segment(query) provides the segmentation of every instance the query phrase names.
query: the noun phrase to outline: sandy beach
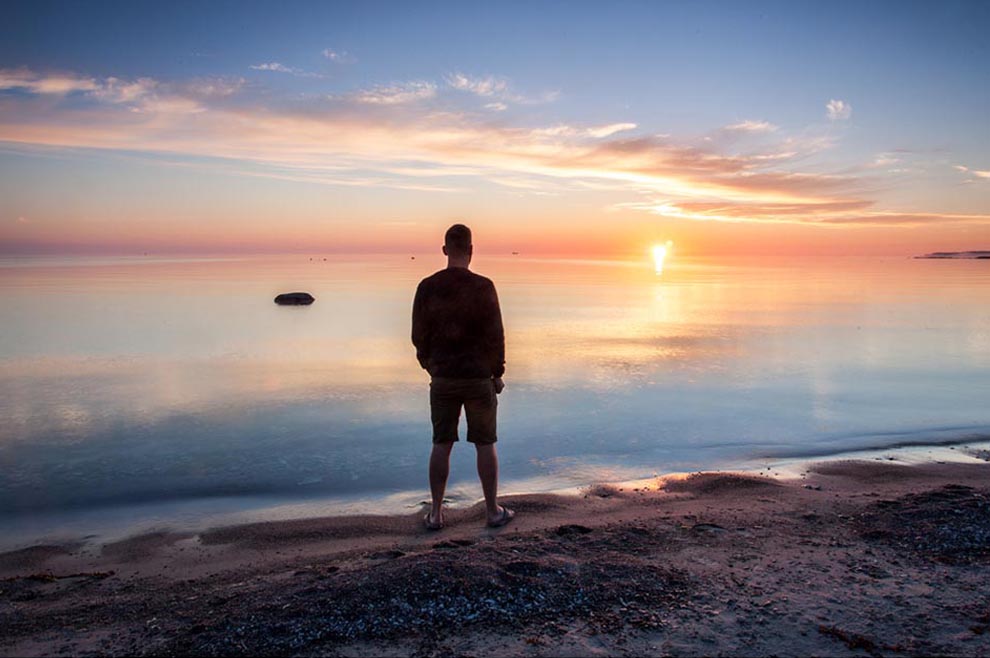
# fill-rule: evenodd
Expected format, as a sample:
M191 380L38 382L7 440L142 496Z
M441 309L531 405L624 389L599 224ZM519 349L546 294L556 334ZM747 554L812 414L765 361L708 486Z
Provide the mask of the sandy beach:
M987 655L990 651L990 463L936 463L906 466L871 460L812 463L800 478L785 481L734 473L702 473L623 486L600 485L577 496L533 495L506 498L519 515L509 527L485 529L480 507L451 511L446 529L428 533L416 515L324 518L219 528L195 534L163 531L111 543L37 546L0 555L0 652L4 655L505 655L587 656L600 655Z

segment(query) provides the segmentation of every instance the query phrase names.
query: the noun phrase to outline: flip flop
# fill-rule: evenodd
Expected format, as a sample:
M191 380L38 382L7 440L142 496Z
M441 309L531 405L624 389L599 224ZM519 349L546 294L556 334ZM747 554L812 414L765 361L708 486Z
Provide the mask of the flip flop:
M497 519L493 521L488 521L487 527L492 528L498 528L506 525L515 517L515 512L507 507L500 506L501 512Z
M442 512L441 512L439 521L431 521L431 514L429 511L424 517L424 524L426 529L432 531L436 531L440 530L444 528L443 516Z

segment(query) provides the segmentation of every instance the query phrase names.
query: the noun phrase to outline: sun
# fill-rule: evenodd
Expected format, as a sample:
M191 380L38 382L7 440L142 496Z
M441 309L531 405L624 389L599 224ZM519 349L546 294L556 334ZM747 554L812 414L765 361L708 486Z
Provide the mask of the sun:
M663 244L657 244L652 247L652 252L656 274L662 274L665 260L672 250L673 244L670 240Z

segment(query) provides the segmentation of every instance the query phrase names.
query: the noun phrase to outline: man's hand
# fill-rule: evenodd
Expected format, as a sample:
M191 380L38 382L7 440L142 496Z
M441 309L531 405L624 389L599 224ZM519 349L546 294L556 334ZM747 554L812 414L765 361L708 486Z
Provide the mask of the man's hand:
M504 389L504 380L500 377L493 378L495 393L500 394Z

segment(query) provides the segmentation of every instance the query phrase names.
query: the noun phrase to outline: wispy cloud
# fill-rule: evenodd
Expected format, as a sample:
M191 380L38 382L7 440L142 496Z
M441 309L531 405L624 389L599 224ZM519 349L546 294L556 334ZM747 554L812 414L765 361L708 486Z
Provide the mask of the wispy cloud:
M429 99L436 97L437 87L435 83L427 81L411 81L379 86L355 92L348 97L359 103L377 105L396 105L412 103Z
M501 96L507 93L508 89L508 82L503 78L492 76L474 77L459 73L445 75L445 82L452 88L468 92L484 97Z
M64 95L75 92L87 92L99 90L100 86L94 78L81 77L70 74L51 74L43 75L24 69L0 69L0 90L18 89L37 94L54 95Z
M0 141L10 144L65 148L107 149L164 156L199 167L211 167L237 174L334 185L397 188L449 193L470 188L478 180L517 190L519 194L580 193L585 190L612 195L615 208L696 221L777 222L819 224L914 224L938 222L990 222L990 215L949 213L907 213L879 204L857 172L830 173L820 165L806 169L799 166L835 144L836 137L811 132L788 135L782 130L762 132L763 137L744 154L716 141L639 133L636 123L526 125L523 117L487 114L459 109L455 99L440 94L437 84L423 80L390 84L328 97L273 103L268 95L252 95L235 81L162 82L149 79L92 79L59 75L56 82L41 74L0 72L5 88L22 90L5 98L0 121ZM55 88L75 90L93 101L80 104L43 102ZM972 174L990 179L990 172L979 171Z
M556 91L548 91L536 96L528 96L514 92L506 78L492 75L474 76L456 72L444 76L444 81L449 88L473 94L483 99L487 99L492 101L484 106L487 110L502 111L508 108L508 102L524 105L544 104L555 101L560 93Z
M121 79L113 76L100 79L66 74L43 75L22 69L14 70L0 69L0 90L19 90L42 97L78 94L107 105L124 106L132 113L177 113L188 114L206 111L205 102L214 102L236 94L245 85L242 78L195 78L187 81L166 83L150 78Z
M633 123L624 122L622 123L616 123L595 127L589 128L585 131L591 136L597 138L605 138L620 132L630 131L637 128L637 124Z
M969 168L961 165L957 165L953 167L960 172L967 173L976 177L982 179L990 180L990 170L977 170Z
M850 104L843 100L831 99L826 105L826 113L827 117L830 121L847 120L851 117L852 112L852 108Z
M184 94L190 97L207 100L212 100L230 97L242 90L246 82L244 78L204 78L194 79L177 85L178 89Z
M248 66L253 70L290 74L297 77L318 78L324 77L321 74L294 67L290 67L277 62L268 62Z
M598 139L608 137L617 133L627 131L634 130L638 125L634 123L616 123L599 126L581 127L562 124L545 128L535 129L532 134L539 136L552 137L589 137Z
M901 225L910 226L933 224L960 223L974 223L985 224L990 222L990 215L984 214L940 213L917 213L879 211L860 215L835 216L822 218L820 223L829 224Z
M267 63L252 65L248 68L255 70L288 73L293 73L295 69L286 66L277 62L271 62Z
M723 130L731 132L754 133L769 133L777 131L778 127L766 121L761 121L745 120L724 127Z
M869 165L871 167L877 168L882 167L886 167L900 162L901 158L892 155L888 153L879 153Z
M346 51L339 51L329 48L327 48L322 51L323 56L327 59L331 61L339 64L356 62L356 58Z
M872 201L861 200L818 203L788 204L723 204L659 201L632 202L618 205L627 208L641 210L667 218L737 223L742 222L835 225L888 226L911 226L952 223L974 223L985 224L990 222L990 215L975 213L913 213L876 210Z

